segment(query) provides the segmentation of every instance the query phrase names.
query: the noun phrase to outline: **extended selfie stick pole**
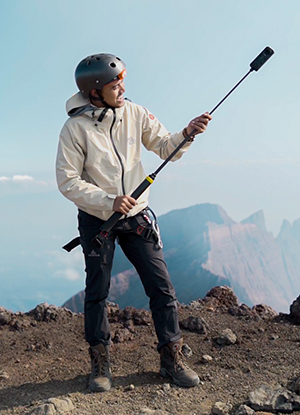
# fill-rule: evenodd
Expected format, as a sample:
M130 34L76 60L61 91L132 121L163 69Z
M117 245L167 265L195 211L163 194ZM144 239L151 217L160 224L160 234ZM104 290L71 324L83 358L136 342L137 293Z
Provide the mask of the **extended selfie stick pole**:
M146 189L153 183L157 175L165 166L177 153L191 138L196 132L195 128L176 148L168 157L155 171L155 172L146 177L142 183L136 188L130 196L136 199L143 194ZM266 47L250 64L250 69L247 73L208 114L212 114L228 97L246 78L252 71L258 71L263 65L274 53L274 52L270 47ZM103 237L105 238L108 234L108 233L123 215L122 213L118 212L114 212L110 218L104 223L99 234L93 239L101 246L103 245ZM65 249L68 251L74 248L69 249L69 247L74 246L70 243L63 247Z

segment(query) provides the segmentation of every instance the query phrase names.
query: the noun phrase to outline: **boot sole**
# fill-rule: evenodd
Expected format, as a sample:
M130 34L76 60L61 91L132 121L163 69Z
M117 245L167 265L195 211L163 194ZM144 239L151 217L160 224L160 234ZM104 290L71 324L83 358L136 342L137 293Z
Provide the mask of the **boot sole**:
M110 390L111 390L112 386L112 382L109 382L111 383L106 385L108 386L100 386L96 385L91 382L89 382L89 388L91 392L106 392Z
M181 387L187 387L185 388L193 387L198 385L200 381L199 377L196 378L192 381L187 384L179 381L170 374L165 368L161 368L159 373L163 378L168 377L170 377L176 385L180 386Z

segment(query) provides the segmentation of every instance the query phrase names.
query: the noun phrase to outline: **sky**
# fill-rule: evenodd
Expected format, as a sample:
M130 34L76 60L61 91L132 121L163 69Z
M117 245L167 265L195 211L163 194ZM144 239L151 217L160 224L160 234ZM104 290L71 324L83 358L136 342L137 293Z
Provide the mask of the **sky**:
M61 251L61 245L77 235L76 208L58 192L55 180L55 159L59 133L66 119L65 101L77 91L73 72L81 59L92 54L104 52L118 55L127 64L126 96L135 102L146 107L172 132L180 131L194 117L212 109L235 84L248 72L250 62L268 45L276 54L257 72L253 72L216 111L206 132L197 138L188 153L178 162L168 164L158 176L151 188L150 206L159 214L201 203L219 204L233 220L240 221L260 210L264 212L267 229L276 236L284 219L291 223L300 218L299 180L300 176L299 106L300 102L299 84L300 62L299 34L300 4L298 0L214 0L209 2L200 0L115 0L110 2L101 0L50 0L11 0L0 4L0 48L2 55L0 70L1 83L0 106L1 113L0 194L1 217L0 266L1 291L0 305L14 309L26 309L41 300L60 304L83 288L84 277L81 253L77 251L69 255ZM161 162L156 155L143 151L145 173L151 174Z

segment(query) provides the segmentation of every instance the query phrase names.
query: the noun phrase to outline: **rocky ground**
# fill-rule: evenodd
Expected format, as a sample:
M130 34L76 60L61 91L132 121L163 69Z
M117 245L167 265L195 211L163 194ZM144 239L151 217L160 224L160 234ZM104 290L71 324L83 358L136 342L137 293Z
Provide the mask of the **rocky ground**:
M83 315L73 313L66 309L42 304L27 313L12 313L0 307L0 414L73 414L77 415L148 414L190 414L205 415L287 413L300 414L300 375L299 358L300 330L298 314L298 298L289 315L282 314L278 315L269 307L262 305L251 308L239 304L233 292L226 287L216 287L205 297L186 306L180 304L180 319L185 345L184 350L186 362L198 373L201 381L199 386L189 389L180 388L158 375L159 365L156 338L149 311L129 308L120 311L116 305L108 305L113 339L111 354L114 388L107 393L89 393L87 383L90 366L87 346L84 339Z

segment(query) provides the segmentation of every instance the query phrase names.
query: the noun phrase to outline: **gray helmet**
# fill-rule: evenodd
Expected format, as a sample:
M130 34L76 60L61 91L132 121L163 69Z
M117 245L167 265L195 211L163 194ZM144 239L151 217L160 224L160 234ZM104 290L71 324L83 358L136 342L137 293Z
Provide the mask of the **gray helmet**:
M93 89L101 90L105 85L117 79L123 79L126 75L125 63L115 55L102 53L102 54L91 55L81 61L76 68L75 73L75 77L76 83L84 98L88 98L89 92Z

